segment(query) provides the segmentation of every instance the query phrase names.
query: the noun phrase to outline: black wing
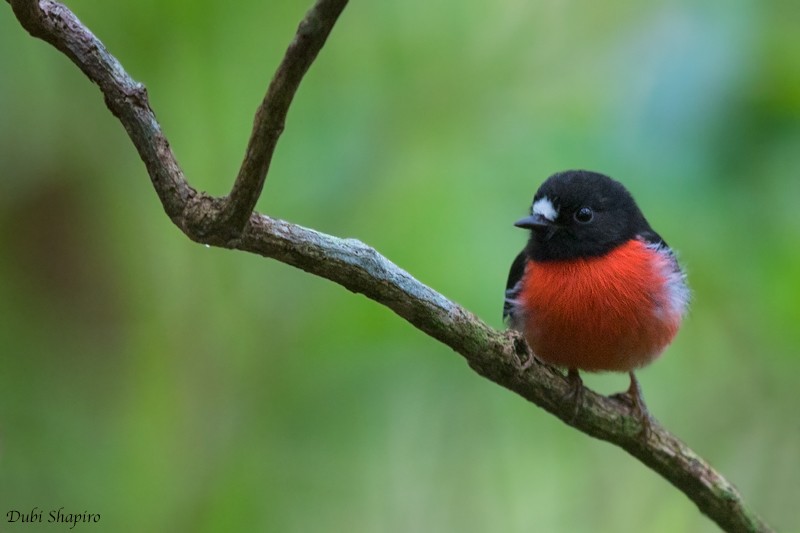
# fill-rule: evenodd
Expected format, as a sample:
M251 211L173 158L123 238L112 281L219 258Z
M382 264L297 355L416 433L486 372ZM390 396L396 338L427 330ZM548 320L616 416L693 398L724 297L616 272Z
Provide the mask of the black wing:
M505 297L503 311L503 319L505 320L513 314L514 302L518 296L521 290L521 280L524 273L526 261L526 255L524 250L517 255L511 266L506 286Z
M647 229L638 233L638 237L642 238L647 244L652 244L662 246L666 248L668 245L660 235L651 229Z

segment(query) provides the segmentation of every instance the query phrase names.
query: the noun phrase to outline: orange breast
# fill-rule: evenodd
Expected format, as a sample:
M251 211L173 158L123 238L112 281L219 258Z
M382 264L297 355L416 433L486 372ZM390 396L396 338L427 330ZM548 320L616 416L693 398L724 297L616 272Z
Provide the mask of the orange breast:
M528 262L520 298L526 313L524 335L536 355L541 359L556 365L590 371L628 371L647 364L660 354L676 335L681 319L681 311L671 309L664 273L668 259L637 239L619 247L603 257L551 262Z

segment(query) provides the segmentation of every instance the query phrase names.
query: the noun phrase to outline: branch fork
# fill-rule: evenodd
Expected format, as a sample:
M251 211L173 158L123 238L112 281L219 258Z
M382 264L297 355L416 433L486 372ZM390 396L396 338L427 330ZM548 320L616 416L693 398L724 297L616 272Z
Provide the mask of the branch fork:
M346 5L348 0L317 0L300 23L256 113L253 128L240 169L228 196L214 197L194 189L186 179L151 108L145 87L131 78L117 60L66 6L53 0L8 0L20 24L33 36L46 41L68 56L101 91L109 110L120 120L142 159L167 215L194 242L254 253L283 262L328 279L383 304L428 335L445 344L464 357L473 371L525 398L584 433L621 447L686 494L702 512L728 532L771 532L766 523L747 507L737 489L687 446L655 421L645 439L641 437L641 424L628 404L583 388L580 410L562 400L571 386L562 373L530 356L524 341L514 332L498 332L462 307L422 283L361 241L342 239L254 212L294 94Z

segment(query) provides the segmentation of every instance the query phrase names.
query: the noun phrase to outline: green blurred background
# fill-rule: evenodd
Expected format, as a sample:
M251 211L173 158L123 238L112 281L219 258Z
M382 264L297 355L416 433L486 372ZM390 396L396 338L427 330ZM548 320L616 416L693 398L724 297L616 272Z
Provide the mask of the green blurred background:
M623 451L580 434L511 393L475 375L458 356L367 299L275 261L193 244L166 218L135 151L99 93L64 56L21 30L7 3L0 7L0 511L40 509L101 513L101 522L75 531L632 532L716 531L687 498ZM504 276L526 236L510 224L525 212L538 183L558 169L587 168L609 173L629 186L655 228L680 252L694 291L694 305L682 332L661 360L639 374L652 413L735 482L753 507L780 531L800 531L800 401L796 382L800 369L800 29L795 2L567 1L409 2L352 2L298 93L259 206L263 212L323 231L365 241L425 282L499 328ZM299 0L222 2L208 0L115 2L71 0L68 4L140 82L147 84L153 106L192 185L217 195L228 192L269 78L309 3ZM609 394L627 387L624 375L589 376L588 385ZM52 531L53 526L1 522L0 531Z

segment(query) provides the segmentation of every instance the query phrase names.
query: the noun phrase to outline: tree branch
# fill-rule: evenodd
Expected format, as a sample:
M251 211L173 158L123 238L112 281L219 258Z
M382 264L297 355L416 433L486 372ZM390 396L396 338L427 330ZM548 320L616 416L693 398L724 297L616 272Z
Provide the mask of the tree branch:
M106 49L104 45L88 30L66 6L50 0L8 0L21 25L33 36L45 40L70 58L84 73L88 78L100 87L108 107L124 126L144 162L153 184L168 215L174 222L179 217L195 191L189 186L149 105L145 87L131 79L122 66Z
M284 128L285 118L299 84L324 44L334 25L347 3L347 0L318 0L301 21L295 36L288 48L270 84L264 99L257 112L243 163L224 207L224 215L220 223L224 226L241 231L248 220L261 193L272 156L279 138Z
M262 188L274 148L283 127L285 116L297 87L322 46L347 0L319 0L304 18L260 106L242 167L229 197L215 198L192 188L186 180L151 109L144 86L131 79L120 64L68 8L52 0L8 0L22 26L33 36L43 39L67 55L103 92L107 106L124 126L143 161L168 217L193 241L250 252L278 260L330 280L381 303L425 333L458 351L477 373L513 391L586 434L620 446L686 494L701 510L727 532L769 532L769 527L745 504L737 490L704 460L656 422L646 440L640 436L641 425L626 403L585 390L579 414L573 417L573 405L561 401L570 386L560 371L537 361L527 371L520 371L519 360L528 352L524 341L514 333L496 331L470 312L420 282L368 246L354 239L342 239L252 212Z

